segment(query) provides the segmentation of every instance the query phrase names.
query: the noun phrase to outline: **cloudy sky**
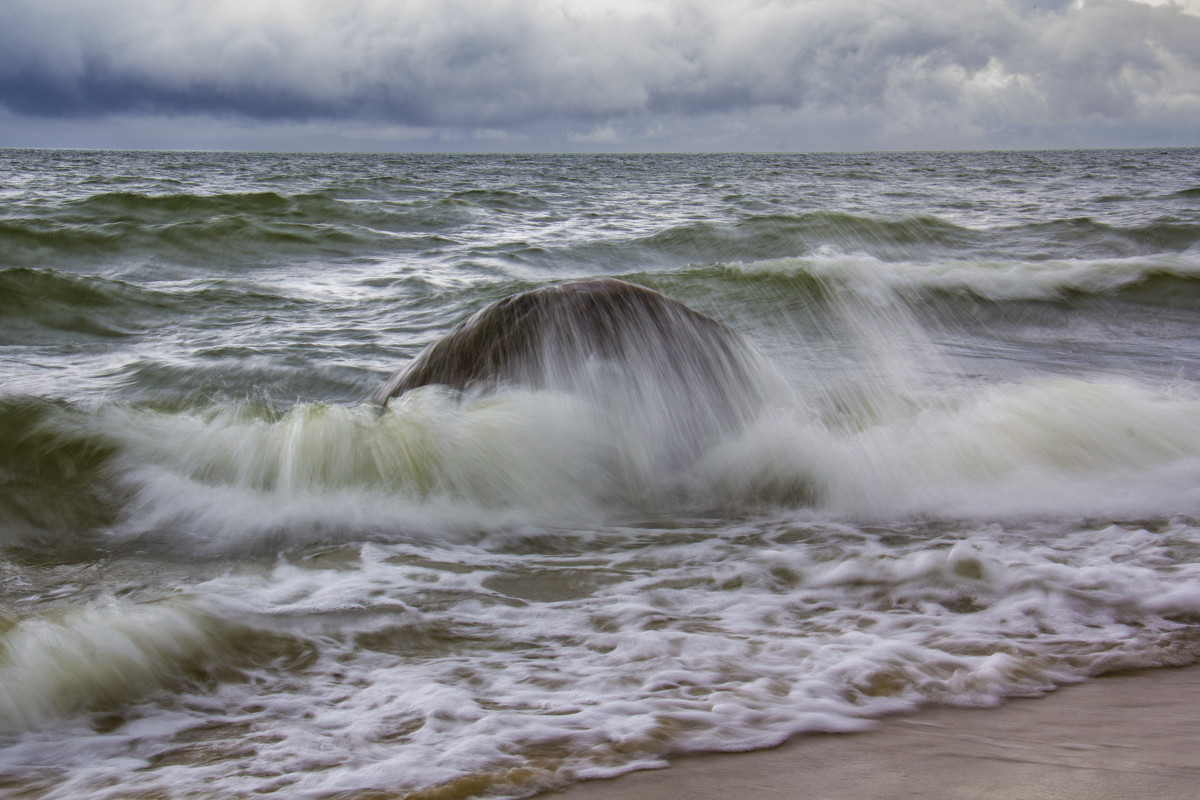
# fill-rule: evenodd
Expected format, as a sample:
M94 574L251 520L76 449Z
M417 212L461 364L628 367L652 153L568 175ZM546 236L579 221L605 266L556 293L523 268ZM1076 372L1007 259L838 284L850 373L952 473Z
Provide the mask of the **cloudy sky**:
M1200 145L1200 0L519 0L0 0L0 146L397 151L783 151Z

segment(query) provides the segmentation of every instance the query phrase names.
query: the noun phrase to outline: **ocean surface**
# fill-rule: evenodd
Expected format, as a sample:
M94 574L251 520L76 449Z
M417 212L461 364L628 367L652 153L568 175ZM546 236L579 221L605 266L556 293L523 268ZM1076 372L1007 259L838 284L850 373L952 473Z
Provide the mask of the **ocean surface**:
M27 798L514 798L578 780L665 765L675 753L760 749L804 733L864 730L881 717L932 705L991 706L1118 670L1200 662L1200 149L826 155L447 156L0 151L0 796ZM573 386L412 390L381 410L366 400L396 370L470 314L514 293L591 277L614 277L653 289L727 325L753 347L753 373L771 392L722 391L746 405L681 449L674 437L693 426L694 398L645 369L616 392L602 378Z

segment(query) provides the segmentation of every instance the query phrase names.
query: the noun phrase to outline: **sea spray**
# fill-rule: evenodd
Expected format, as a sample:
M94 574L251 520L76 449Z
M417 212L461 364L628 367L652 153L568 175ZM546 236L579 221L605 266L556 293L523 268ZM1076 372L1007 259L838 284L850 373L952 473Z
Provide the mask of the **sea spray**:
M926 397L924 404L883 410L875 403L863 418L847 421L844 403L830 425L802 415L767 416L743 435L726 440L695 469L700 493L723 502L725 509L752 507L754 497L789 506L860 519L933 518L1023 518L1029 516L1091 516L1142 517L1167 504L1194 514L1200 507L1200 494L1193 479L1200 468L1200 399L1188 393L1152 392L1131 383L1052 379L1024 384L982 388L958 385L951 391Z

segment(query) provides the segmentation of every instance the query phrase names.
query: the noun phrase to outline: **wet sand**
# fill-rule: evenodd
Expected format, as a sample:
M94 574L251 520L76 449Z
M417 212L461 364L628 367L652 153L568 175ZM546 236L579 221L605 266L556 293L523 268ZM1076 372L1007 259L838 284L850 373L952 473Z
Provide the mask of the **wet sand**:
M1106 676L1035 699L1013 700L996 709L930 709L911 716L882 719L874 730L858 734L801 736L775 749L748 753L678 757L668 769L635 773L611 780L591 781L542 795L539 800L814 800L850 798L986 798L1027 800L1179 800L1200 797L1200 666Z

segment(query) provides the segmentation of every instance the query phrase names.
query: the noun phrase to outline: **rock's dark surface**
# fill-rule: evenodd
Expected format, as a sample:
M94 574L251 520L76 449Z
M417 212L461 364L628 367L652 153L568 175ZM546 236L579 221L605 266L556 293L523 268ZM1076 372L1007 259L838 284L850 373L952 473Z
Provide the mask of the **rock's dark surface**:
M503 385L513 385L576 390L595 381L600 369L604 380L626 382L664 396L682 392L679 402L688 405L688 395L702 395L726 407L747 387L754 351L730 328L652 290L613 278L568 283L514 295L482 309L424 350L410 365L395 374L371 396L379 404L420 386L438 384L460 390L486 390Z

